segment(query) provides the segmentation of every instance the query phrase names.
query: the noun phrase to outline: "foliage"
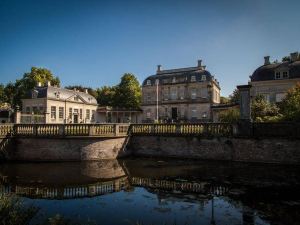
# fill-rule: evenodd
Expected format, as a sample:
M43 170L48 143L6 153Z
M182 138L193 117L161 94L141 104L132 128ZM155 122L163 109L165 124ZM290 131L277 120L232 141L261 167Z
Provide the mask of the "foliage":
M295 121L300 122L300 84L299 82L296 86L288 91L286 96L283 100L280 105L281 112L283 115L283 119L289 121Z
M130 108L136 108L140 107L141 101L141 87L137 79L133 74L129 73L125 73L121 78L121 81L117 87L116 91L115 100L115 104L119 106L119 107Z
M235 89L231 95L230 94L229 99L230 103L239 103L240 98L240 94L238 90L239 89Z
M258 122L272 122L279 121L283 115L279 114L279 108L277 105L270 103L265 100L264 96L260 95L259 95L255 97L255 98L251 103L251 114L253 121Z
M41 82L41 84L46 84L48 80L49 81L50 81L52 85L56 85L58 86L60 85L60 81L58 77L56 77L52 74L50 70L43 68L32 67L30 72L24 73L23 77L21 79L17 79L15 83L8 83L4 88L4 96L0 96L0 101L9 103L14 107L17 105L21 105L21 99L26 97L27 93L31 91L38 83L39 82ZM0 88L0 93L1 91L1 86Z
M0 198L0 214L1 224L6 225L17 225L15 224L21 225L25 225L29 224L33 217L37 214L38 210L36 207L32 207L32 206L28 207L24 207L23 202L18 197L14 196L7 196L1 195Z
M66 86L65 88L71 90L76 89L82 92L85 92L86 88L87 89L89 94L96 98L97 98L98 94L97 95L97 91L90 87L85 87L81 85L68 85L70 86Z
M238 121L240 117L240 112L238 108L233 108L226 110L227 111L220 112L219 117L219 121L222 122L234 123Z
M98 104L102 105L103 106L115 106L115 99L117 87L114 86L110 87L108 86L104 86L100 88L97 88L96 93L97 91L97 98Z
M285 56L282 58L282 62L286 61L290 61L290 56Z
M221 96L220 99L220 104L226 104L230 103L230 99L227 97Z

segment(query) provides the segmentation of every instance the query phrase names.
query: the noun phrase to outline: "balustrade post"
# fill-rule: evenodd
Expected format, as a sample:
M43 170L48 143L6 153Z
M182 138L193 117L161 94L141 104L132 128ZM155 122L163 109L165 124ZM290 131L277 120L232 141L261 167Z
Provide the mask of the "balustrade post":
M59 125L59 129L58 132L59 136L65 136L65 126L66 125L63 124Z
M95 126L93 125L89 125L89 136L94 136L95 134Z
M119 124L115 124L114 129L115 127L115 136L119 136Z
M181 126L183 125L179 124L176 124L176 128L175 133L177 134L181 134Z

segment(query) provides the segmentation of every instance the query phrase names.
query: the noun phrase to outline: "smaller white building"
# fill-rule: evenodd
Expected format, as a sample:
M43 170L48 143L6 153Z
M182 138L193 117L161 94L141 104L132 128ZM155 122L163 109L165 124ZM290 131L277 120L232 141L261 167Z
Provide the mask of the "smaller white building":
M97 110L97 101L92 95L88 94L87 89L84 93L77 90L72 90L51 86L49 81L47 86L41 86L40 84L29 93L26 99L22 99L22 110L21 123L90 123L94 123L98 122L96 110Z

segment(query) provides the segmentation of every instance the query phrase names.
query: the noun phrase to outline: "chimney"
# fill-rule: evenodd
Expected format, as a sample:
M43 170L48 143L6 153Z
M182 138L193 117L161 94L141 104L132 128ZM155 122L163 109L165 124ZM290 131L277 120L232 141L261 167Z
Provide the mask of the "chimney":
M294 62L298 60L298 57L299 53L297 52L293 52L295 53L290 53L290 58L292 62Z
M202 60L198 60L198 67L202 67Z
M43 86L42 85L41 82L38 82L37 85L39 87Z
M157 73L161 72L161 65L157 65Z
M72 90L76 92L78 90L76 88L72 88L74 89Z
M86 93L88 94L88 89L86 87L85 92Z
M264 59L264 65L269 65L270 63L270 56L265 56Z
M47 81L47 86L51 86L51 82L49 81Z

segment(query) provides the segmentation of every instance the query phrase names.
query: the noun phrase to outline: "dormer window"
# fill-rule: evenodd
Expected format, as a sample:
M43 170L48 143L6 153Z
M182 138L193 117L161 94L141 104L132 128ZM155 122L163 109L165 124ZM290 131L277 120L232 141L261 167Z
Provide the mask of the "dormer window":
M151 80L147 80L146 85L150 85L149 86L151 85Z
M176 83L176 78L174 77L173 76L172 83Z
M288 72L286 71L285 70L282 74L283 79L284 78L288 78Z
M206 81L206 75L202 75L201 79L202 81Z
M60 92L56 92L55 95L58 100L60 97Z
M79 101L79 97L77 96L75 96L74 99L74 101Z
M279 72L275 72L275 79L281 79L281 73Z
M196 80L196 76L191 76L191 82L195 82Z
M33 90L32 93L32 98L37 98L38 95L38 91L37 90Z

